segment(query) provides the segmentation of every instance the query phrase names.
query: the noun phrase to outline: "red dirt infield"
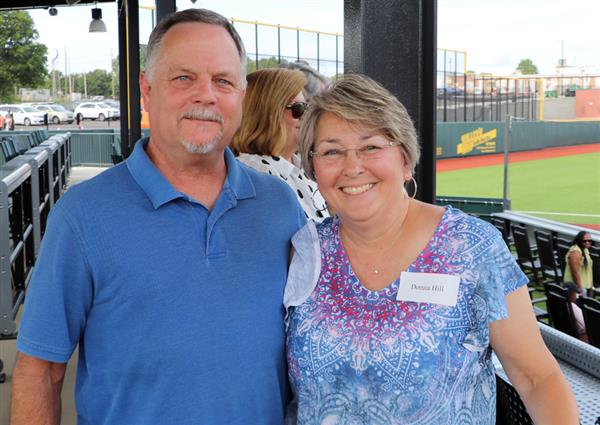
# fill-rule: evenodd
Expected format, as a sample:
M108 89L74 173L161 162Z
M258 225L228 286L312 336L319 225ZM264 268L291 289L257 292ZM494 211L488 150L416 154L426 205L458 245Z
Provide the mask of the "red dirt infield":
M509 163L522 162L557 157L600 152L600 143L590 144L560 147L520 152L514 152L509 155ZM436 161L436 172L442 172L468 168L475 168L479 167L503 164L504 158L503 154L493 154L489 155L477 155L458 158L442 159Z

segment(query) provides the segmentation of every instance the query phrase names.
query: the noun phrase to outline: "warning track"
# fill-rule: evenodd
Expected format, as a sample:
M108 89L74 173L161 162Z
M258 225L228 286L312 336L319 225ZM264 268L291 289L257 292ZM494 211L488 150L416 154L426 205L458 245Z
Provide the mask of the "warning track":
M509 156L509 163L523 162L558 157L600 152L600 143L590 144L570 146L511 153ZM481 167L504 164L504 154L492 154L490 155L477 155L458 158L442 159L436 161L436 168L437 172L441 172L457 170L461 169Z

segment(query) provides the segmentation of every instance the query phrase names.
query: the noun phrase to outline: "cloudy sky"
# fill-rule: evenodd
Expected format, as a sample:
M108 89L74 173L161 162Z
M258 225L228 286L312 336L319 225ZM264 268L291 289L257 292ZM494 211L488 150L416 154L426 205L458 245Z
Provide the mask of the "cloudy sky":
M597 29L600 12L600 0L446 0L438 0L438 48L462 50L467 51L467 67L471 70L505 76L514 70L520 59L531 58L542 73L552 73L562 53L570 65L587 66L600 72L600 33ZM61 7L57 16L51 18L45 10L31 11L42 42L49 46L49 68L54 58L54 67L64 72L66 67L72 72L89 71L98 68L110 69L111 58L118 54L116 3L97 5L102 9L108 32L104 34L89 34L87 30L91 17L91 6ZM227 17L343 34L343 0L197 0L194 6L212 9ZM140 0L140 42L146 42L152 25L152 11L147 8L155 4L150 0ZM273 37L265 33L259 37L259 45L266 49ZM193 7L190 0L178 0L178 9ZM241 29L242 37L252 37L252 32ZM248 50L252 51L253 40L246 40Z

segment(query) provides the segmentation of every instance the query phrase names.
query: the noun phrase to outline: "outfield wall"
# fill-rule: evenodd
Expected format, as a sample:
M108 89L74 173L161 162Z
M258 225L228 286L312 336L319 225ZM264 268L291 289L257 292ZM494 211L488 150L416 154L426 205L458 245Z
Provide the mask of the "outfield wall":
M514 121L510 132L509 151L514 152L584 144L600 143L600 121L572 122L545 122L541 121L527 122ZM503 153L505 140L506 123L498 122L473 122L469 123L437 123L437 135L436 158L440 159L479 155Z

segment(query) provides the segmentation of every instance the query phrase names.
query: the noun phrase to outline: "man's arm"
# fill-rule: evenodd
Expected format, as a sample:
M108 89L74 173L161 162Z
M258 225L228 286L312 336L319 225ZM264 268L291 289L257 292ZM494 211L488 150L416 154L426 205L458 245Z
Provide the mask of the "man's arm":
M60 395L66 368L66 363L58 363L42 360L19 352L13 375L12 403L11 412L11 425L60 425L61 403Z

